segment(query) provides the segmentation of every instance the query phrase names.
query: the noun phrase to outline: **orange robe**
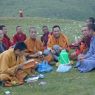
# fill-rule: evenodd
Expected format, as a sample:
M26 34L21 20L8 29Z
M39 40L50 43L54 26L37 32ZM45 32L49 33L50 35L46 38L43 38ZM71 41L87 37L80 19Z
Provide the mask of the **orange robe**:
M44 47L41 41L37 39L36 40L30 39L32 38L27 38L25 41L26 46L27 44L27 49L30 54L33 54L39 51L43 51L44 49ZM52 59L53 58L49 55L47 56L45 56L44 59L45 61L46 59L49 63ZM38 59L38 63L41 59L42 58L37 58L36 62Z
M49 35L48 44L48 48L53 48L54 45L59 45L59 46L68 50L69 50L69 46L67 37L65 35L61 33L60 32L60 37L56 39L53 34L51 35Z
M11 48L6 51L0 54L0 80L4 80L8 81L6 80L19 82L23 81L23 79L27 74L27 73L23 71L25 70L21 70L17 71L17 69L20 63L21 65L24 61L24 57L23 56L21 57L17 56L17 59L15 53L14 54L14 50L15 49Z
M27 49L29 53L33 54L39 51L43 51L43 45L40 40L36 39L34 40L30 38L27 38L25 41L26 46L27 44Z

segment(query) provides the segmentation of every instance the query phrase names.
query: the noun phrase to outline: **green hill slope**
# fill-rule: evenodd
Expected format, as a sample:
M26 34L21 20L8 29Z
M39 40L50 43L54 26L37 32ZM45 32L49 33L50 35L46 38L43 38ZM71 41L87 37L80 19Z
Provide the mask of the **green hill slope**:
M94 13L95 7L95 0L0 0L0 16L3 17L7 17L5 16L10 17L8 16L16 17L18 16L18 12L20 8L24 9L24 12L25 16L32 17L43 17L54 18L58 18L71 19L82 20L88 18L90 16L95 16L95 11Z

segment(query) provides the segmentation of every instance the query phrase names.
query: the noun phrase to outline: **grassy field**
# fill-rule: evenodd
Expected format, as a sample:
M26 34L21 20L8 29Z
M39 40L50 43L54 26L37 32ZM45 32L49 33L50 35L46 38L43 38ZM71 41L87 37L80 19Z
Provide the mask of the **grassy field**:
M26 84L19 86L7 88L4 88L0 87L0 95L4 95L4 92L8 90L13 94L11 95L95 95L95 71L93 72L86 73L84 74L80 73L75 69L73 68L70 72L66 73L56 73L56 71L55 70L50 73L45 74L45 78L41 81L45 81L47 84L43 86L38 85L38 83L37 82L32 84Z
M40 17L55 18L73 19L80 20L86 19L90 16L91 16L95 17L95 11L94 13L95 7L95 0L0 0L0 17L18 17L18 13L19 9L23 9L24 11L25 16L28 17Z
M12 95L95 95L95 71L83 74L78 71L74 68L69 72L67 73L57 73L56 71L56 67L54 67L54 70L52 72L45 74L44 73L45 77L42 81L45 81L47 84L43 86L38 85L38 82L31 84L27 84L27 83L23 85L19 86L11 87L10 88L0 87L0 95L4 95L4 92L7 90L11 91ZM0 18L0 24L5 24L8 28L8 33L10 36L11 37L15 32L15 28L17 25L21 25L22 26L24 31L27 35L28 37L28 27L31 25L36 27L39 35L42 35L41 28L43 25L47 25L49 26L49 30L51 31L51 27L56 24L61 26L62 31L67 35L71 43L74 39L75 34L76 35L80 35L81 28L84 23L85 22L76 21L72 20L56 19L37 18L25 18L21 19L17 18ZM39 81L41 81L40 79Z

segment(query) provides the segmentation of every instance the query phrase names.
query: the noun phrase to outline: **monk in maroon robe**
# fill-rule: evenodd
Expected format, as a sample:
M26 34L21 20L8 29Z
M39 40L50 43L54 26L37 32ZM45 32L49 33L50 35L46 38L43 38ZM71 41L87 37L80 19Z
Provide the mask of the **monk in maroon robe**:
M46 46L47 48L48 36L50 34L47 26L43 26L42 28L43 34L41 37L41 40L45 48Z
M5 45L7 50L8 48L9 50L9 48L12 44L9 37L8 38L7 31L8 33L7 28L5 25L1 25L0 28L1 26L1 30L2 30L4 35L2 41Z
M18 42L22 42L26 40L26 33L25 35L22 31L22 27L21 26L17 26L16 29L16 34L14 34L13 39L13 44L16 44Z

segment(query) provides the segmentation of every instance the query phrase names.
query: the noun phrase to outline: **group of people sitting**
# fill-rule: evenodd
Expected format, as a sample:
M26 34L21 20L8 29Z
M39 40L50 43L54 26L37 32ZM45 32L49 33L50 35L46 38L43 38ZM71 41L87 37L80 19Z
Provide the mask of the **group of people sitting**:
M4 86L12 86L14 83L14 81L19 85L24 83L24 79L29 75L35 71L36 66L41 60L45 60L49 62L47 63L51 63L53 61L58 62L58 57L61 51L61 50L65 49L68 53L72 50L70 49L74 49L74 53L73 51L70 55L71 60L77 60L76 67L81 72L87 72L93 70L95 67L95 60L94 56L95 52L95 29L94 18L90 17L82 28L83 38L79 39L78 41L71 44L70 45L67 37L61 30L60 26L56 25L52 27L52 32L49 32L47 25L42 27L43 34L41 37L41 38L37 36L37 31L35 27L30 27L29 30L29 36L31 37L26 37L26 35L22 32L22 28L21 26L17 26L16 29L16 33L13 37L13 41L11 41L9 37L7 35L7 31L6 26L2 25L0 27L0 67L0 81L2 81ZM30 67L26 67L28 66L24 64L26 60L28 60L31 59L33 60L29 62L32 63Z

